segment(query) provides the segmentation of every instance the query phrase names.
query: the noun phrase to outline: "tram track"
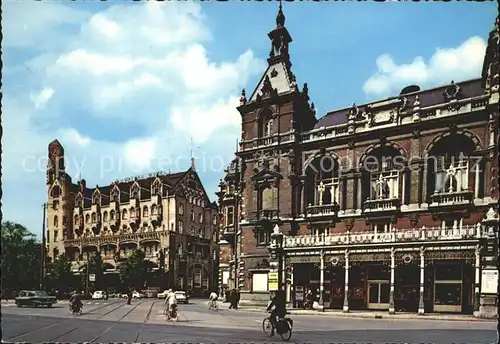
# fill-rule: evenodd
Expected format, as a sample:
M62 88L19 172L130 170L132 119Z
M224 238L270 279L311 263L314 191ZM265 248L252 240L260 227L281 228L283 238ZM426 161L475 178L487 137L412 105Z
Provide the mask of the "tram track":
M135 305L128 311L125 314L115 321L109 326L104 330L99 333L93 338L90 340L86 342L88 343L92 343L96 341L97 339L110 330L117 324L121 321L126 317L134 310L140 305L144 303L146 301L141 301ZM105 316L104 314L101 318ZM100 320L98 319L100 318L96 319L94 320Z
M22 337L33 334L38 332L58 326L62 324L70 322L74 320L74 319L73 315L71 318L57 323L38 328L34 330L28 331L10 338L9 338L5 340L12 341ZM97 307L91 309L83 314L82 315L86 313L91 313L106 307L110 307L110 304L104 304ZM119 308L124 305L121 301L120 306L111 310L113 311ZM111 305L115 304L120 301L115 302L111 303ZM71 330L67 333L72 332ZM105 314L109 314L109 312ZM57 337L58 338L61 336Z
M139 342L139 339L143 331L145 326L149 320L152 310L155 304L159 302L158 301L154 301L150 307L148 312L139 330L134 342L137 343Z

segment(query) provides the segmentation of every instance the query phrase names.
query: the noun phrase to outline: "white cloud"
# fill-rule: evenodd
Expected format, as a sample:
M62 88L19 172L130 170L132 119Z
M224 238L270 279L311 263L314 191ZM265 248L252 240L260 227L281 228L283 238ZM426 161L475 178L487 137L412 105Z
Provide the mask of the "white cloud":
M39 109L44 107L47 102L51 99L55 92L54 89L50 88L45 88L42 90L37 94L31 94L30 97L36 109Z
M364 84L363 89L367 94L379 96L389 95L393 93L399 92L402 88L411 84L417 84L422 87L426 87L441 84L448 83L452 80L464 80L480 76L483 61L486 48L486 42L479 37L471 37L456 48L450 48L446 49L438 48L432 57L426 63L423 57L417 57L409 64L404 64L398 65L390 55L385 54L378 57L376 61L377 68L377 72L368 79Z
M212 38L199 4L193 3L178 4L153 2L112 5L97 13L82 11L78 7L39 2L34 7L11 4L4 16L9 21L4 37L4 54L12 54L8 67L9 77L4 80L3 117L4 133L4 204L8 204L4 217L27 224L33 231L38 229L39 204L46 200L45 173L48 143L57 138L64 145L66 156L66 170L75 180L81 175L91 185L104 185L118 178L156 170L178 171L189 166L190 137L196 143L195 154L200 156L197 166L200 172L215 172L218 179L235 148L234 143L240 132L240 115L236 109L240 90L249 80L264 70L264 62L256 59L251 51L242 51L239 57L231 61L213 61L203 43ZM117 139L117 132L126 124L129 128ZM22 58L18 57L12 47L23 49ZM28 203L18 194L32 194ZM206 186L213 189L216 184Z

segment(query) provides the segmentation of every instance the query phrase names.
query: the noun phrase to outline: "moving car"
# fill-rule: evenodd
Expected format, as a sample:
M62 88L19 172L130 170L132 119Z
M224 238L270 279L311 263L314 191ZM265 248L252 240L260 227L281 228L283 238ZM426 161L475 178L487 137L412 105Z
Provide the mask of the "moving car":
M134 291L132 295L133 300L134 299L138 299L145 298L145 295L142 293L135 291Z
M186 293L185 291L175 291L175 295L178 303L183 303L187 304L189 302L189 298Z
M36 307L41 306L52 307L57 301L56 296L50 296L47 292L43 291L35 291L23 290L19 292L19 296L15 298L15 302L18 307L27 306L32 306Z
M106 295L105 291L95 291L92 296L92 299L95 300L102 300L106 298Z

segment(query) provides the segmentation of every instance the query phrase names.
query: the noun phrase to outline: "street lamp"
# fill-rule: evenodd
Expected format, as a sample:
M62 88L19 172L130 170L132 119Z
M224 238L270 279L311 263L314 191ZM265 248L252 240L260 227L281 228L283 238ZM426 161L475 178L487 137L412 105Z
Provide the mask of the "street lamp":
M268 249L271 254L271 265L275 265L275 270L277 270L278 276L278 290L283 290L283 242L284 236L280 229L278 224L276 224L273 229L273 233L271 235L271 243Z

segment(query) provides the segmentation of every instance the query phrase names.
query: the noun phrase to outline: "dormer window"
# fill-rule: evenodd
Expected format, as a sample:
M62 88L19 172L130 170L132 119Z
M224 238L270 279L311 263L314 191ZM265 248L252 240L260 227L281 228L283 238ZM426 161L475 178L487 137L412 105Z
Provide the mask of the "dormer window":
M79 224L79 216L76 214L74 217L74 222L75 226L78 226Z
M110 219L113 220L115 219L115 212L116 211L112 210L110 212Z
M61 189L58 185L54 185L52 189L50 195L52 198L56 198L60 197L61 193Z
M118 188L116 187L114 187L111 193L110 198L112 202L117 202L119 203L120 192Z
M122 219L124 220L128 219L128 212L125 208L122 213Z
M136 216L136 212L135 208L131 208L130 211L130 218L135 218Z
M53 208L54 210L58 210L59 208L59 202L58 200L54 200L52 203Z
M100 193L97 189L92 198L92 203L98 205L100 205L101 201Z
M160 180L158 179L156 179L153 184L151 188L151 191L152 195L156 195L161 196L162 184Z
M92 214L92 221L93 223L97 222L97 216L95 212L93 213Z
M136 183L135 182L130 191L130 198L132 199L136 199L140 198L140 188L138 184Z
M90 215L88 214L86 214L85 218L85 222L88 223L90 222Z
M149 211L147 206L144 206L143 209L143 215L144 217L148 217L149 215Z
M82 207L83 205L83 198L81 194L80 193L76 196L75 201L75 206L78 207Z

